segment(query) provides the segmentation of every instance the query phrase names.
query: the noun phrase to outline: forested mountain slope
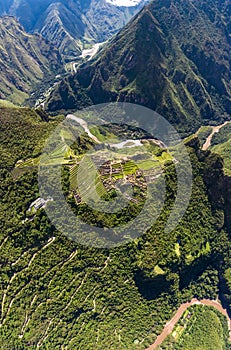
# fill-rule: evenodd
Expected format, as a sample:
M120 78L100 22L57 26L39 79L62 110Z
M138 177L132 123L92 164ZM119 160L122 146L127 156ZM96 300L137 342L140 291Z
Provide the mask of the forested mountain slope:
M230 19L231 11L230 1L184 0L154 0L151 4L147 5L109 44L98 56L93 63L87 64L80 69L76 75L64 80L55 90L48 101L48 109L53 111L63 109L74 109L79 107L79 93L84 89L83 97L89 104L87 95L94 104L113 100L139 103L152 108L167 118L177 126L178 130L187 131L194 129L206 121L216 121L230 118L231 108L231 71L230 67L231 61Z
M183 140L192 168L192 192L189 204L182 218L169 234L166 229L180 189L183 203L187 195L179 185L178 174L190 183L184 163L177 172L178 160L173 156L179 145L174 144L170 153L162 140L153 139L142 129L120 123L91 127L88 121L79 122L77 116L51 115L42 109L20 108L2 99L10 96L11 100L20 103L43 83L53 79L63 69L60 51L39 34L27 34L14 17L0 17L0 60L1 70L0 93L0 260L1 269L0 318L1 349L6 350L44 349L87 350L145 350L153 343L181 304L191 301L193 298L219 300L231 316L231 195L230 124L226 124L211 139L211 147L203 151L201 147L213 129L209 125ZM194 131L198 126L230 119L231 107L230 39L231 29L230 22L231 6L228 0L155 0L146 7L107 44L92 61L79 67L77 74L68 77L55 87L46 104L47 109L53 112L73 110L95 103L114 101L135 102L152 108L168 119L184 134ZM139 7L113 6L112 2L119 4L121 0L63 0L59 3L52 0L0 0L0 13L11 13L19 17L29 31L37 30L57 44L67 60L72 59L82 48L82 42L102 41L122 26ZM48 215L50 209L61 218L66 209L56 204L56 189L50 165L58 176L63 198L72 214L92 227L98 227L107 233L130 222L143 210L150 194L147 190L148 181L153 184L154 203L146 208L147 215L139 216L136 225L142 228L158 213L157 219L143 234L128 242L109 249L90 246L92 231L83 233L84 245L72 240L65 231L61 233L51 222ZM213 349L228 350L231 344L227 337L227 321L212 309L198 308L186 317L179 344L170 338L161 346L167 350L173 345L176 349L194 348L200 343L201 350ZM88 177L92 169L92 162L83 167L82 178L78 178L83 156L87 153L98 162L97 177L93 179L97 196L109 205L115 199L127 196L126 207L114 212L103 212L94 206L94 195L79 192L78 181L86 183L89 193ZM46 140L61 121L75 118L72 129L64 128L54 137L46 152L42 152ZM42 198L39 183L43 166L47 166L43 181L54 190L52 198ZM159 212L160 180L164 180L165 194ZM127 147L118 145L120 140L127 140ZM65 218L63 228L69 228L69 221ZM114 161L105 159L109 152ZM150 125L155 125L156 120L150 118ZM88 112L89 121L94 116Z
M30 93L42 84L48 83L50 81L59 73L63 71L63 66L62 59L58 50L51 44L46 41L41 35L37 34L31 35L25 32L21 25L13 17L5 16L0 19L0 68L1 72L0 89L0 99L8 99L16 103L22 103L25 99L29 97Z
M201 152L197 138L189 139L187 148L193 165L193 192L189 207L183 219L170 235L164 232L164 226L169 214L176 188L174 166L169 163L165 170L167 190L166 205L158 220L151 230L130 244L109 250L84 247L70 241L53 227L43 209L38 210L32 220L24 221L30 204L38 197L37 170L29 167L25 173L15 179L11 176L17 161L37 157L40 153L45 139L60 119L41 119L36 112L25 108L0 108L0 144L2 157L0 161L1 241L2 288L1 301L1 344L4 350L44 348L54 349L64 347L68 349L144 349L150 345L161 331L165 323L181 303L194 297L214 299L223 293L223 276L228 277L229 270L224 273L229 263L230 237L226 229L224 214L224 200L222 196L222 160L209 152ZM78 143L78 152L91 146L92 142L85 134ZM221 188L218 192L218 177Z
M135 13L137 13L148 0L143 0L135 2L133 6L118 6L107 0L78 0L72 1L64 0L60 1L54 0L43 0L39 1L31 0L21 0L17 1L9 0L0 0L0 15L5 14L9 14L18 18L27 31L32 32L38 32L58 47L67 60L75 59L81 52L83 47L87 48L87 44L92 44L96 42L102 42L108 39L127 23Z

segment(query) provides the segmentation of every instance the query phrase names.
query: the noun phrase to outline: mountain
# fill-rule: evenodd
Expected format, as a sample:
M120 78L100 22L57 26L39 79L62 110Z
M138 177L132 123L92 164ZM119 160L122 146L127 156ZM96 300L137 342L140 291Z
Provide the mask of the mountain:
M93 60L77 68L76 74L66 78L56 86L47 101L47 108L56 112L65 108L75 109L96 103L116 100L139 103L157 110L175 124L179 131L187 133L203 124L202 128L168 150L162 140L153 139L142 129L121 118L108 125L92 126L93 112L79 113L65 117L53 115L40 108L19 107L1 98L9 97L12 101L21 102L62 71L62 51L73 44L73 57L86 32L84 26L79 42L70 34L69 21L77 3L88 10L92 0L52 2L47 0L0 0L0 10L5 12L21 10L21 15L34 29L41 10L45 15L46 25L60 42L60 51L40 34L28 34L15 18L7 16L0 18L0 65L1 69L0 98L0 261L1 268L0 311L1 350L64 349L109 350L144 350L156 348L156 340L162 349L185 350L231 349L231 218L231 126L227 122L215 127L213 123L230 118L230 0L156 0L143 10L97 54ZM98 0L100 5L131 8L139 0ZM166 228L176 210L183 214L171 233ZM179 321L171 334L162 342L163 336L173 324L172 320ZM89 35L96 35L92 20L87 29ZM182 159L176 157L183 144L186 151ZM117 118L117 109L112 108L109 115ZM156 121L145 118L141 114L141 122L145 119L154 126ZM121 242L116 246L108 247L106 242ZM48 6L53 6L53 10L45 13ZM50 141L44 152L44 146L49 137ZM192 176L188 177L188 168L192 170ZM160 133L167 134L164 126ZM104 108L102 118L108 110ZM97 112L97 119L103 121ZM180 181L183 176L185 184Z
M231 124L229 123L228 123L222 127L219 131L220 132L215 132L211 140L211 148L212 152L216 153L220 155L221 155L224 160L224 168L225 172L229 175L231 175Z
M36 167L29 166L31 159L35 165L36 160L41 153L45 140L61 119L48 117L42 119L39 113L28 108L5 107L0 104L0 147L1 151L0 166L0 218L1 280L2 286L0 294L1 306L0 314L1 342L3 350L45 348L53 350L62 348L73 349L136 349L143 350L151 344L180 305L194 297L216 299L224 293L230 297L231 293L224 283L230 283L230 237L226 229L224 210L222 161L217 155L200 150L198 140L193 137L186 145L193 167L193 185L191 201L185 215L172 234L165 233L164 227L176 192L175 166L166 162L166 202L160 217L150 230L129 244L108 250L87 247L70 240L52 225L44 209L40 209L27 219L29 205L39 196ZM62 181L69 205L76 211L76 206L72 200L74 194L68 190L69 177L74 166L65 166L62 170ZM74 164L80 155L87 151L92 142L87 135L82 135L75 145ZM90 221L92 210L82 202L79 206L79 215ZM28 164L27 170L16 179L11 176L16 164ZM219 331L221 342L227 337L227 323L224 319ZM102 225L102 212L98 211L92 219ZM119 210L116 223L124 222L124 216ZM152 148L161 159L160 149ZM133 214L137 204L133 203L131 209ZM56 150L55 158L59 157L60 149ZM64 132L61 136L68 138L68 133ZM205 350L211 347L200 347ZM181 340L186 336L183 332ZM126 170L131 172L131 167Z
M56 87L47 104L49 110L54 111L62 109L76 109L81 106L79 102L79 95L81 91L85 103L98 103L117 100L138 103L152 108L167 118L177 126L179 131L189 131L206 122L215 122L230 117L231 111L231 38L231 28L229 19L231 14L231 6L229 1L187 0L155 0L147 6L120 31L98 55L94 61L81 67L76 75L64 80L61 84Z
M67 60L74 60L81 52L83 48L87 48L94 43L103 42L109 38L127 23L135 13L137 13L148 0L128 0L124 2L120 1L102 0L63 0L59 1L55 0L43 0L39 1L31 0L20 0L16 1L10 0L0 0L0 15L6 13L17 17L28 32L38 32L58 47Z
M7 16L0 18L0 67L1 71L0 92L0 99L9 99L9 100L16 103L23 103L26 98L39 86L44 85L54 78L57 74L63 70L62 65L63 67L62 59L57 48L56 48L46 40L39 34L32 35L25 32L23 28L15 18Z

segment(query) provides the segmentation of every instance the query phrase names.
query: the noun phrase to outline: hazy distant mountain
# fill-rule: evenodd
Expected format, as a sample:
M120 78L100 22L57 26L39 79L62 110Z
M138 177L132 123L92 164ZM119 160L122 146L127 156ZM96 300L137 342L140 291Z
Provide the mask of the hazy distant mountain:
M90 98L92 103L99 103L114 100L133 102L145 105L154 109L165 116L183 130L195 128L206 120L218 120L224 115L231 115L231 41L230 37L231 29L229 18L231 14L231 6L229 1L189 0L155 0L149 5L117 35L93 62L82 67L77 74L62 82L55 90L48 102L48 106L50 110L77 108L80 106L79 95L84 90L84 98L88 104Z
M127 0L123 1L117 0L63 0L59 1L55 0L41 0L37 1L33 0L0 0L0 15L6 13L17 17L27 31L32 32L38 31L45 37L59 47L61 53L65 54L66 58L71 60L76 58L84 46L86 47L88 43L101 42L106 40L114 34L128 22L134 14L138 12L148 0Z
M5 99L6 98L17 103L22 103L29 95L36 88L43 83L47 82L55 77L55 75L62 71L62 60L58 49L50 44L39 34L30 35L26 33L21 25L17 22L15 18L7 16L0 18L0 68L1 72L0 89L0 98Z

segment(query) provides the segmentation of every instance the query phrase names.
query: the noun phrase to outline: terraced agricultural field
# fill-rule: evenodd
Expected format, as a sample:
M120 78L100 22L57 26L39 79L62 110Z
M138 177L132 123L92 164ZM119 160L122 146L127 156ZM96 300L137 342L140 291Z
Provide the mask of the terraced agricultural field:
M89 200L89 199L93 200L97 202L99 194L101 196L108 194L102 183L100 175L93 161L92 161L90 156L85 156L84 159L84 163L80 163L78 170L78 180L79 188L81 196L84 200Z
M134 163L136 162L130 161L125 162L123 165L122 163L123 173L126 175L131 175L135 173L136 171L137 169L138 171L138 166Z
M159 162L155 161L150 159L151 160L146 160L138 162L137 163L137 164L141 170L148 170L153 168L159 165Z
M77 179L78 165L76 164L70 167L70 189L73 190L77 188L78 187L77 183Z

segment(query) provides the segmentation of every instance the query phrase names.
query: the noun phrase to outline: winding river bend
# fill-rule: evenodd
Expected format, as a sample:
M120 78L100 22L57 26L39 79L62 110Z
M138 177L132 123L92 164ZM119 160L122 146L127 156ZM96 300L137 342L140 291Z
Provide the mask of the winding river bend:
M157 349L157 347L161 345L166 338L171 334L175 326L182 316L185 311L190 307L194 305L200 305L211 306L213 307L225 316L226 316L228 324L229 334L229 340L231 340L231 320L227 312L218 301L205 299L201 300L196 299L192 299L191 302L188 302L181 305L174 316L173 317L169 322L167 322L162 332L157 338L155 342L149 347L145 350L152 350Z
M70 119L78 123L84 130L92 140L98 144L102 144L102 143L96 136L92 134L88 126L88 122L83 119L74 115L75 114L68 114L66 117L66 119ZM115 147L113 148L121 149L125 147L130 148L134 147L138 147L142 146L142 141L144 141L144 139L139 140L127 139L127 140L117 143L109 144L105 143L106 146ZM157 139L148 139L153 142L161 148L167 148L167 146L161 141Z

